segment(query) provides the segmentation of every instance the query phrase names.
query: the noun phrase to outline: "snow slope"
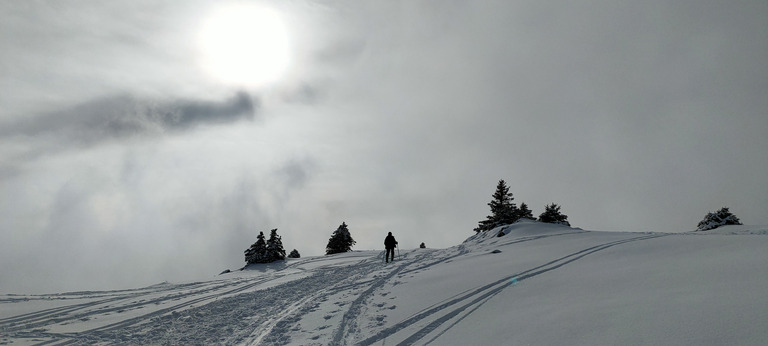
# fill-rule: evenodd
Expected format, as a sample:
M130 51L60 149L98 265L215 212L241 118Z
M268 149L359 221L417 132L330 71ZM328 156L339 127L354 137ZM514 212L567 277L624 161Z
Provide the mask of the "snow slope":
M178 284L165 283L136 290L29 295L0 295L0 344L75 344L116 343L139 344L372 345L426 344L441 345L725 345L767 345L768 337L768 227L747 227L681 234L596 232L533 222L522 222L473 236L460 245L446 249L401 249L399 260L384 265L382 251L358 251L338 255L288 260L283 263L252 266L245 270L221 275L209 281Z

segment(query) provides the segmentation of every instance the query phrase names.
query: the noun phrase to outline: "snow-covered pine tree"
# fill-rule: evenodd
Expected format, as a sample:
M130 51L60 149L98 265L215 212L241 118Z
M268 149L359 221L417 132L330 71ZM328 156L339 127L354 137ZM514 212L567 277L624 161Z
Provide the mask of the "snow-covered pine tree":
M326 249L326 255L351 251L351 247L356 243L352 238L347 226L345 222L343 222L332 235L328 242Z
M257 240L249 249L245 250L245 260L247 264L260 263L265 263L266 256L266 252L267 248L263 232L259 232L259 235L257 236Z
M549 223L560 224L570 226L569 222L567 220L567 215L562 214L560 211L560 206L554 203L546 206L544 211L539 217L538 221L543 222Z
M531 210L528 207L526 203L522 202L517 210L517 219L528 218L526 219L536 220L536 219L533 215Z
M490 230L499 226L513 223L519 219L516 205L512 202L514 199L512 193L509 192L509 188L503 179L498 182L496 190L492 196L493 197L492 201L488 203L491 209L491 215L487 216L486 220L480 221L478 226L473 230L477 232Z
M270 238L266 241L266 254L265 259L269 262L280 260L284 260L286 255L281 239L281 238L277 233L277 229L272 229L270 234Z
M290 258L300 258L300 256L299 252L295 249L293 249L288 255L287 257Z
M714 229L721 226L726 225L740 225L742 224L736 216L730 212L728 207L724 207L716 212L710 212L706 215L704 219L698 223L697 231L702 231Z
M244 251L245 261L247 264L251 264L252 263L251 261L253 257L253 248L255 244L252 244L251 247L250 247Z

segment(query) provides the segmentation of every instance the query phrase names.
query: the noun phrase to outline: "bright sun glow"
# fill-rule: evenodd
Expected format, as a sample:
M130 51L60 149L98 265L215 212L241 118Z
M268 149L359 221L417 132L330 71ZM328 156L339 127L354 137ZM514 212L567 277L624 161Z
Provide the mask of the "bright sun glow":
M212 14L202 27L200 35L200 45L202 52L201 62L205 70L218 80L225 83L248 87L261 86L274 82L280 78L289 65L289 39L283 22L278 12L268 8L251 5L235 5L222 8Z

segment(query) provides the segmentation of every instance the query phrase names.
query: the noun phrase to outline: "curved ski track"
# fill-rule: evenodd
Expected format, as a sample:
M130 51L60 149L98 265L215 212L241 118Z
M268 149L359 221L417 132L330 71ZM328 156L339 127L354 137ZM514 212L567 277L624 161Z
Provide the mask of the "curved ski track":
M436 333L432 338L422 342L428 344L436 339L445 332L503 290L519 282L559 268L596 252L615 246L631 242L656 238L665 236L668 234L654 234L641 236L609 242L593 246L567 255L527 270L507 276L494 282L469 290L450 298L435 306L430 307L390 327L380 331L375 335L356 343L356 345L371 345L391 337L415 325L424 325L419 329L406 336L398 345L410 345L415 344L431 334ZM540 239L539 236L525 241ZM454 321L446 326L442 326L450 321Z

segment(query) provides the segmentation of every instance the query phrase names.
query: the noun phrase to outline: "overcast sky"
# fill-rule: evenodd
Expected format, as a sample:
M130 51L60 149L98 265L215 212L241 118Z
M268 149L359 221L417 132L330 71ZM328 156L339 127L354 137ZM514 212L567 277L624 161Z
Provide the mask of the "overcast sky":
M329 236L344 221L361 249L381 249L388 230L398 238L401 248L454 246L473 234L472 229L490 212L487 205L499 179L506 180L517 203L526 202L537 216L549 202L559 203L573 226L591 230L692 231L707 212L727 206L746 224L768 225L768 2L760 0L712 1L297 1L257 2L278 14L287 38L286 68L270 81L257 84L223 78L202 62L212 49L199 39L211 16L232 4L220 1L64 1L0 1L0 292L33 293L69 290L122 288L207 277L243 266L243 253L259 232L277 228L287 250L296 249L303 255L322 255ZM270 46L239 38L235 46Z

